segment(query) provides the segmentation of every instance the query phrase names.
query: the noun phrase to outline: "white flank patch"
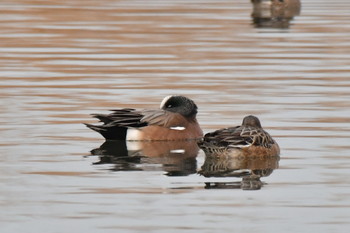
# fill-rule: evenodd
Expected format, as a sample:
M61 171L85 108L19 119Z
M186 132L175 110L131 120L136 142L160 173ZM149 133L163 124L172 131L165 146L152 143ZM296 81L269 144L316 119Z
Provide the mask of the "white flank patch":
M170 129L175 130L185 130L186 128L181 126L177 126L175 127L170 127Z
M162 101L160 105L160 109L162 109L167 101L173 96L171 95L167 96L166 96Z
M136 141L141 139L141 135L142 133L141 131L137 129L130 128L127 130L126 139L128 141Z
M127 150L130 151L138 151L142 149L142 143L139 141L126 141Z
M171 150L170 153L175 153L184 154L185 152L185 150L183 149L174 149L176 150Z

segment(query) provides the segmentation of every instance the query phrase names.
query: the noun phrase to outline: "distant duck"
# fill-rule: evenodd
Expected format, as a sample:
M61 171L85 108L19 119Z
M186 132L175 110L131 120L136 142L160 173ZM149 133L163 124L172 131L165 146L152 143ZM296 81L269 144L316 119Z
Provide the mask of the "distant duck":
M215 155L220 156L239 157L252 156L278 156L280 153L280 149L277 143L262 127L259 120L256 116L250 115L244 118L241 126L232 127L220 129L213 132L207 133L204 137L198 144L201 149L207 154Z
M197 109L197 105L190 99L186 97L177 95L172 95L164 98L160 105L160 109L150 110L138 110L131 108L127 108L114 110L109 114L93 114L91 115L104 123L100 125L84 124L89 128L99 133L107 140L120 140L143 141L164 141L185 140L198 139L202 138L203 133L196 119Z
M252 14L253 22L256 27L263 28L289 28L291 20L296 16L300 15L301 9L301 4L300 0L251 0L253 6L253 10Z

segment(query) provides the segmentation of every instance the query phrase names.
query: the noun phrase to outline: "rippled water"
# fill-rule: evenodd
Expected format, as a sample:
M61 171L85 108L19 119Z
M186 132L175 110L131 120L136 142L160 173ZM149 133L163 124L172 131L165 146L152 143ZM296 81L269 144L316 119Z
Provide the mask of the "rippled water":
M178 0L122 1L109 0L93 1L72 0L68 1L5 0L0 3L0 95L1 99L0 126L0 174L1 232L146 232L210 232L235 231L302 232L345 232L349 229L350 185L348 178L350 174L350 31L349 22L350 2L345 0L326 1L317 0L302 1L301 9L289 4L287 13L279 8L270 11L267 5L254 5L249 1ZM81 123L94 121L89 114L122 107L157 108L162 98L170 94L188 95L199 105L198 119L205 132L227 126L238 125L246 114L258 115L263 126L279 142L282 152L280 158L237 160L230 163L235 173L218 177L205 177L203 172L212 162L205 159L204 153L191 144L179 146L186 149L186 153L178 153L179 145L147 144L142 151L133 151L129 145L108 143ZM250 171L260 175L260 179L246 177Z

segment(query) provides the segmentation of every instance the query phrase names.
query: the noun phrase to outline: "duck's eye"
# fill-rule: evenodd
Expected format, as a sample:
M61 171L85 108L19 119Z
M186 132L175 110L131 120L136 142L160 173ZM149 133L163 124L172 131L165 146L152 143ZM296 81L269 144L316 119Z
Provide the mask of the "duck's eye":
M173 106L170 104L166 106L168 107L166 108L171 108Z

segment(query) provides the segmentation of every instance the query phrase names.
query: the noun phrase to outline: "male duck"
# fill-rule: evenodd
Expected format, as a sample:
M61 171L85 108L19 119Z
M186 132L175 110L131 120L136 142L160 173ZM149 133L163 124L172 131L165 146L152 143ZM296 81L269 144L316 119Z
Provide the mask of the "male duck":
M255 116L249 115L244 118L241 126L231 127L217 130L213 132L208 133L204 136L203 140L198 143L199 147L204 150L205 154L214 154L220 156L231 156L235 157L246 156L278 156L280 153L280 149L277 143L261 126L259 119Z
M199 139L203 137L203 133L196 119L197 107L193 100L183 96L172 95L164 98L160 105L160 109L152 110L138 110L130 108L118 109L109 114L92 114L92 116L100 120L104 124L100 125L84 124L89 128L98 132L107 140L120 140L143 141L167 141L180 140Z

